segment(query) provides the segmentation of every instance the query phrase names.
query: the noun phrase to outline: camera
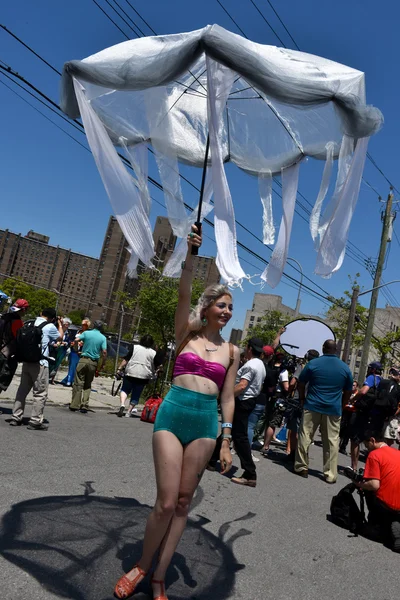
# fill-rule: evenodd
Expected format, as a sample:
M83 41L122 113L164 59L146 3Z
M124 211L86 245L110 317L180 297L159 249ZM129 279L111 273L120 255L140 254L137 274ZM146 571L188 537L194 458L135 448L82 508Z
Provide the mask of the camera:
M124 371L122 370L117 370L117 372L115 374L115 378L118 382L119 381L124 377Z
M356 471L351 467L345 467L344 470L344 475L349 478L352 482L358 483L362 482L364 478L364 469L360 469Z
M292 355L288 356L285 356L285 357L282 362L281 367L282 369L286 369L290 374L294 373L297 367L297 360L296 356Z

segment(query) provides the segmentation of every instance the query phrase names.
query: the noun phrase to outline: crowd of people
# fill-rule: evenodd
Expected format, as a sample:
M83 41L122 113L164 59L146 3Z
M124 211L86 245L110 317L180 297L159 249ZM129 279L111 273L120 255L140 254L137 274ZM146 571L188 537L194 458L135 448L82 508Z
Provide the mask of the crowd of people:
M23 322L22 318L29 308L29 303L24 299L18 299L0 319L0 391L5 391L13 379L18 363L22 363L21 378L14 402L10 426L16 427L22 425L25 411L26 399L29 393L33 391L33 403L27 430L46 431L49 427L44 421L44 410L48 398L49 384L54 382L55 376L63 360L69 355L69 366L68 373L62 383L67 386L72 386L72 396L69 409L74 412L87 413L91 386L94 378L103 367L107 356L107 340L102 332L103 322L95 321L92 327L89 319L84 319L79 330L73 336L69 330L71 323L70 318L58 316L54 308L45 308L37 318Z
M164 582L166 572L186 524L191 501L205 469L216 472L219 461L221 474L227 474L232 465L232 451L237 454L243 471L240 476L230 477L233 484L254 488L257 484L257 462L277 456L270 446L277 443L276 432L284 425L286 458L295 474L303 478L309 477L309 449L318 430L322 436L323 478L327 484L335 484L338 476L338 452L346 454L349 440L353 472L357 469L362 441L369 452L364 473L356 485L366 493L371 523L380 528L393 549L400 552L400 453L394 444L399 443L400 389L400 368L391 367L388 380L382 377L382 365L371 362L364 384L359 388L346 364L339 357L335 340L325 340L321 355L313 348L300 361L279 350L281 329L271 344L257 337L250 338L242 355L238 348L222 339L221 331L231 318L233 309L232 296L228 288L220 284L208 287L201 296L195 309L191 309L192 261L191 248L201 246L201 236L194 226L188 237L188 252L182 268L175 322L176 347L172 385L157 413L152 440L157 491L156 502L147 522L141 558L117 583L114 592L118 598L128 598L149 571L156 554L157 560L152 582L155 600L167 600ZM71 412L87 412L92 380L101 369L107 356L107 345L102 322L84 320L80 331L73 339L68 335L69 321L58 316L53 308L46 309L34 320L23 323L22 316L30 306L20 298L0 320L0 389L7 389L18 362L22 362L21 380L14 403L10 425L15 427L22 423L27 395L33 388L33 404L29 428L35 430L47 429L43 415L51 377L69 348L70 367L65 383L72 386ZM154 340L146 334L118 366L123 379L118 416L123 417L129 397L128 417L133 414L145 385L161 367L164 358L154 349ZM52 348L56 353L54 365L50 356ZM219 428L219 410L222 414L222 422Z

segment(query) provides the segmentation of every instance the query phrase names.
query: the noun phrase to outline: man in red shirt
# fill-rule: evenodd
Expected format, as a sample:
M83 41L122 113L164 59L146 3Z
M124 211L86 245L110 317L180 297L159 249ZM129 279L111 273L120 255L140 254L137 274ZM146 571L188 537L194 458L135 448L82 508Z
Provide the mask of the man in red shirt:
M400 452L389 446L383 441L383 436L381 432L367 431L364 436L364 444L369 452L364 473L364 480L356 485L366 492L365 497L369 512L368 521L369 525L379 527L382 537L388 542L394 551L400 552Z

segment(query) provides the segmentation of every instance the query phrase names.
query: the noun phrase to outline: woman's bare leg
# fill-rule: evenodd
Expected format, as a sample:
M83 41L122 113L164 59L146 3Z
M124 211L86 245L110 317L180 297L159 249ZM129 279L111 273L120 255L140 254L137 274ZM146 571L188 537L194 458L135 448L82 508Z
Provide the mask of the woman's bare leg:
M127 396L126 392L121 391L120 394L120 404L121 406L125 406L125 401L126 403Z
M205 468L209 461L215 447L215 441L211 439L204 438L193 441L184 448L182 469L177 506L173 517L160 549L159 560L154 575L154 579L163 581L168 567L185 528L191 502L195 491L199 483ZM161 591L159 586L155 583L153 586L155 596L159 595Z
M137 564L146 572L150 569L153 558L160 546L167 531L178 502L183 460L183 447L175 435L167 431L157 431L153 436L153 450L157 488L157 497L155 505L149 516L147 521L143 545L142 555ZM135 567L126 576L132 580L139 574Z

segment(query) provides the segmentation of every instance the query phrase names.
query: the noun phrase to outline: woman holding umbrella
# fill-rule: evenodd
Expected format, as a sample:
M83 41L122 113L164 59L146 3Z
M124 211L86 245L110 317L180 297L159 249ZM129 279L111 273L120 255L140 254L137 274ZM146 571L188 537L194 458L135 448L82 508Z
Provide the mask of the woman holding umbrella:
M128 598L150 569L155 554L158 553L158 562L152 578L154 600L166 600L164 581L166 572L185 527L191 501L215 446L218 433L217 399L220 394L223 420L222 427L223 439L220 456L223 474L231 468L232 460L229 447L234 409L234 384L239 361L239 350L223 340L219 332L228 322L232 315L232 298L229 289L220 284L209 286L200 298L195 311L190 311L192 279L192 247L199 248L203 239L195 226L188 237L188 250L186 259L182 264L178 304L175 316L176 358L173 376L173 385L158 411L153 434L153 450L157 488L157 500L147 522L141 558L135 566L117 582L114 592L117 598Z

